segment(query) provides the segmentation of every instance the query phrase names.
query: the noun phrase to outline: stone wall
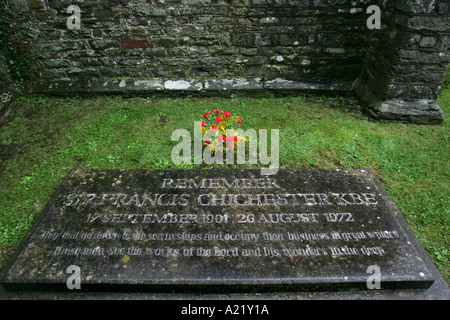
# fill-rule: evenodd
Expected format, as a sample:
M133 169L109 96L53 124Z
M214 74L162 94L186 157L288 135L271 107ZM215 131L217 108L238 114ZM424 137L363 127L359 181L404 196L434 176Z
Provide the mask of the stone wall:
M19 30L20 38L33 49L36 61L30 71L36 74L37 79L29 89L30 93L59 94L108 93L170 94L179 92L193 94L229 94L233 92L296 93L306 92L339 94L352 93L355 84L357 93L367 105L368 114L382 119L385 108L379 103L387 100L436 99L448 62L448 39L449 31L448 2L436 0L371 1L367 0L87 0L8 0L4 9L6 18ZM366 25L367 7L373 3L382 7L382 30L369 30ZM71 14L66 11L70 5L80 6L81 30L69 30L66 23ZM386 118L412 121L416 118L392 116L395 112L389 111ZM442 122L442 112L437 113ZM426 118L432 122L435 116Z
M372 43L367 54L364 66L355 86L355 91L364 102L370 115L376 118L380 118L422 123L441 123L444 116L440 108L436 103L450 59L449 55L450 43L450 2L446 1L426 0L395 0L387 3L385 10L386 18L386 27L372 35Z

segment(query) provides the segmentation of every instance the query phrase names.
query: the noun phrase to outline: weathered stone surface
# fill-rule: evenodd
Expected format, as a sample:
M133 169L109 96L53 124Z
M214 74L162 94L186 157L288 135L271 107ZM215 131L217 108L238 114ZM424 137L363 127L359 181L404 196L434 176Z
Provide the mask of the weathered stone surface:
M113 16L113 12L112 8L98 8L94 10L94 17L101 20L106 19L112 18Z
M56 22L50 26L45 22L31 18L33 28L41 33L58 31L58 43L47 40L39 43L30 42L36 51L61 56L71 55L75 65L81 59L94 55L104 59L106 72L99 66L96 75L101 77L100 82L123 78L131 74L130 80L145 80L129 66L122 74L113 74L117 61L123 57L121 48L133 49L146 48L141 57L149 59L154 71L150 77L163 81L190 80L223 80L241 78L278 78L301 83L331 83L340 81L340 72L336 72L331 63L326 69L313 65L302 65L301 75L297 70L301 60L295 59L299 53L306 59L311 60L319 46L323 48L324 58L337 54L342 55L348 50L360 57L356 65L360 65L365 53L365 47L359 46L355 54L353 44L339 42L340 36L336 31L351 26L345 33L347 38L365 34L365 14L361 11L350 16L338 14L330 26L328 17L336 13L335 7L348 8L347 13L354 5L351 0L322 3L277 1L273 4L263 1L235 1L231 3L220 1L159 2L151 3L138 2L129 7L129 1L118 1L110 3L87 0L80 4L82 25L82 30L67 30L66 23L67 16L64 3L49 0L46 10L57 13ZM39 83L34 88L34 93L53 93L49 88L49 79L54 79L55 72L40 68L41 82L47 82L47 86ZM359 74L354 62L343 64L341 60L333 65L339 65L339 71L347 69L350 82ZM66 74L71 82L84 81L80 75L68 72L69 66L60 65L60 74ZM15 10L18 0L10 3L7 9L12 20L19 21ZM131 42L124 44L122 39L134 39L147 42ZM323 20L314 15L316 8ZM255 59L246 58L250 52ZM30 27L28 20L24 30ZM33 12L42 18L42 13ZM26 32L18 36L26 37ZM45 60L44 54L38 58ZM21 17L27 16L21 11Z
M123 39L122 38L121 43L122 48L127 49L143 48L147 48L149 44L147 40L126 39Z
M403 0L387 2L385 11L391 15L391 21L380 31L376 33L362 69L354 88L355 92L362 101L369 115L378 119L398 120L426 124L441 123L444 117L441 109L436 103L448 65L450 61L446 36L448 32L449 17L436 14L443 1L431 0ZM398 14L398 9L409 14Z
M423 100L404 101L406 100L389 100L385 101L380 105L379 109L375 111L375 117L380 117L387 120L429 124L440 124L444 119L444 115L442 111L435 101L422 99Z
M103 81L93 80L89 80L73 82L69 80L65 80L53 81L50 85L46 82L40 82L36 84L35 89L40 92L51 90L53 94L63 94L68 92L79 95L94 93L108 93L147 94L151 93L172 94L176 93L181 94L187 93L201 95L205 94L217 96L239 93L245 95L257 94L260 96L269 96L286 94L288 92L297 93L300 91L304 93L340 94L344 95L348 93L352 86L352 82L348 81L337 81L333 83L306 83L276 78L271 80L260 78L233 78L231 79L194 80L190 79L171 80L147 79L138 80L130 79L116 79ZM99 71L103 74L112 74L117 71L106 68ZM154 70L155 73L165 74L165 70ZM70 71L73 72L82 72L81 68ZM127 70L115 68L122 72ZM64 63L51 61L48 63Z
M41 0L29 0L29 5L30 9L43 9L44 7L43 1Z
M67 290L68 267L74 265L80 268L81 291L170 291L201 292L278 291L348 289L367 289L368 267L377 266L381 273L381 287L385 289L426 289L432 285L434 278L424 261L420 245L405 227L401 215L374 175L368 170L281 170L274 176L261 176L259 170L74 170L60 186L7 266L2 271L0 281L7 290Z
M80 3L82 30L68 30L66 24L68 3L54 0L11 0L2 9L6 20L18 27L17 37L36 54L35 70L29 70L41 76L32 87L32 93L53 95L52 82L60 80L61 75L81 89L86 81L99 83L125 79L135 81L150 79L160 81L224 81L236 79L265 79L282 84L276 94L313 92L336 94L334 90L324 91L320 88L327 84L359 82L368 93L362 95L355 91L365 104L364 96L375 95L378 102L391 99L416 100L436 100L450 59L448 52L449 3L443 0L395 0L370 2L365 0L291 1L244 0L240 1L113 1L86 0ZM102 65L88 65L97 68L86 73L72 70L71 65L65 64L50 68L44 67L48 58L70 58L73 65L82 66L85 59L95 56L103 61ZM368 15L365 10L371 4L379 5L382 12L381 30L369 30L366 25ZM432 77L418 81L416 70L436 67ZM131 55L145 60L146 71L132 59ZM302 85L294 87L285 83L308 84L306 91ZM160 93L171 95L180 91L167 90ZM352 93L352 86L345 85L347 95ZM93 86L89 92L94 94L99 86ZM125 87L123 93L137 93L131 88L128 92ZM392 86L399 95L392 96ZM266 87L255 88L263 93Z

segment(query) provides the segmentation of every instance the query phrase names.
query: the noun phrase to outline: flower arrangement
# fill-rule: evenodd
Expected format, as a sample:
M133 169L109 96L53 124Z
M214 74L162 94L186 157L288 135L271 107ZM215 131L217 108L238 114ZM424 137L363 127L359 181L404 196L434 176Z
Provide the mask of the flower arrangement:
M242 119L238 116L232 116L230 112L225 112L216 108L216 110L207 112L203 114L203 121L201 122L202 130L203 143L211 152L211 154L215 154L219 150L235 149L237 145L246 141L248 141L238 132L243 130L235 130L229 127L237 124L242 126Z

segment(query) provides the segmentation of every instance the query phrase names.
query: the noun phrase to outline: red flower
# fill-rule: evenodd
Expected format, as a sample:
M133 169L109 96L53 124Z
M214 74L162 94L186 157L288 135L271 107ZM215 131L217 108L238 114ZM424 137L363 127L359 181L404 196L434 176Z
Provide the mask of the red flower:
M208 118L208 114L206 112L203 116L203 118L206 118L204 119Z
M211 114L212 112L213 111L208 111L207 114Z
M226 117L231 117L231 113L229 112L225 112L222 114Z
M242 124L242 120L241 119L237 119L237 122L240 124Z
M202 121L201 124L202 127L204 127L206 123L204 122L206 121Z
M236 136L234 136L234 141L238 142L236 141L238 141L238 137Z
M215 120L217 123L223 122L222 121L221 117L216 117Z
M219 142L222 142L226 140L224 136L222 135L220 135L219 138Z
M228 136L227 138L226 136L226 141L229 142L233 141L234 139L234 137L232 136Z
M216 113L221 114L222 112L223 111L216 109L218 110L215 110Z
M209 144L210 143L210 139L206 139L205 142L205 143Z
M213 131L217 131L218 128L216 126L212 126L211 128Z

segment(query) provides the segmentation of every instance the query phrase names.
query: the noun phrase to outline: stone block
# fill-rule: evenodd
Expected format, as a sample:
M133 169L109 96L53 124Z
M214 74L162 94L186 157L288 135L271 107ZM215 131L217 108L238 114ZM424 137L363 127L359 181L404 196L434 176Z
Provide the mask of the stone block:
M112 8L95 8L93 16L97 19L102 20L109 19L113 17L113 12Z
M314 292L333 291L345 292L370 291L369 284L379 284L383 290L379 295L393 289L425 293L438 279L428 257L385 190L371 170L279 170L275 175L261 175L260 170L73 170L57 190L47 206L0 275L1 284L10 292L54 291L67 293L70 285L79 282L78 294L98 292L106 293L125 292L167 293L171 292L208 293ZM449 288L443 285L438 291L442 298L448 297ZM370 279L367 269L378 267L377 277ZM77 277L71 277L72 271L67 271L70 265L79 268ZM160 83L149 82L139 84L159 87ZM127 87L129 82L122 80L117 86ZM177 83L186 89L191 84Z
M44 9L44 1L42 0L29 0L28 3L30 9Z
M146 40L128 39L122 39L121 42L121 47L124 49L131 49L142 48L146 48L149 46L149 42Z

